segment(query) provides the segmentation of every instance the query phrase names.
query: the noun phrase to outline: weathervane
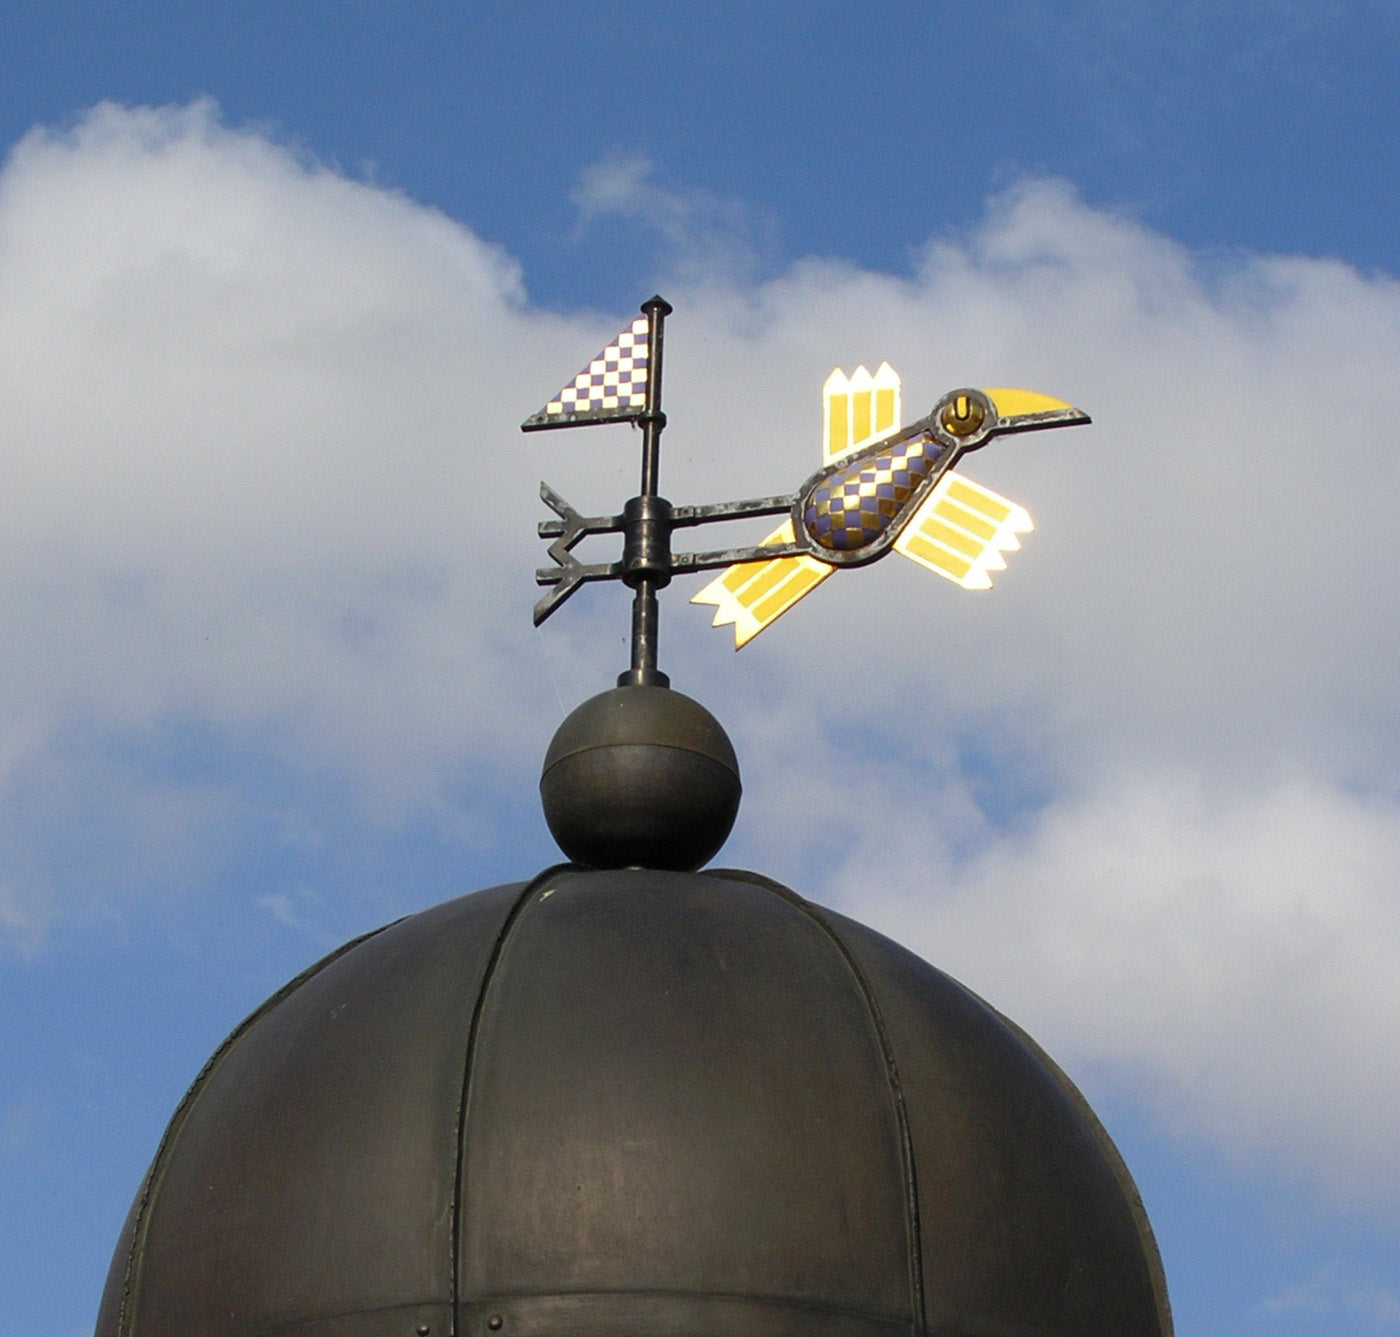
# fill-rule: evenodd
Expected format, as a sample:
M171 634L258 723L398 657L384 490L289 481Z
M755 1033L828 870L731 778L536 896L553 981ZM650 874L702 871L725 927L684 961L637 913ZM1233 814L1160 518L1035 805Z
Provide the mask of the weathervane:
M1090 422L1088 415L1056 398L1021 389L958 389L945 394L927 416L900 427L900 382L886 362L873 375L863 366L851 377L835 370L824 386L824 464L795 493L701 506L675 507L658 493L660 435L667 421L661 407L664 322L672 307L654 295L633 322L521 428L530 431L613 422L636 422L643 431L641 488L618 515L583 516L543 482L540 496L559 518L538 525L555 566L537 570L537 583L553 587L534 606L538 626L584 582L619 579L633 589L631 666L618 685L665 685L668 680L657 668L658 593L676 574L729 568L691 600L716 605L714 625L734 624L736 648L742 646L839 567L865 565L894 550L967 588L986 588L1031 522L1024 509L952 471L959 458L1000 435ZM788 518L759 545L710 551L671 552L674 529L776 514ZM623 557L614 562L584 564L571 551L584 537L610 533L623 534Z

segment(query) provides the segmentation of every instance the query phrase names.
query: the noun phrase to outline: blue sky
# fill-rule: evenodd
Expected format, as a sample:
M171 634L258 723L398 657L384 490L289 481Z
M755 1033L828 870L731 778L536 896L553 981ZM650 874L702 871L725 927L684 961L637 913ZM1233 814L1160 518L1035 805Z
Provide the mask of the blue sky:
M1160 1240L1181 1334L1299 1337L1400 1333L1400 714L1394 695L1400 328L1393 127L1400 121L1400 11L1393 3L1024 4L631 6L58 4L8 15L0 68L0 437L8 463L0 539L6 629L0 736L0 1292L6 1332L87 1333L122 1217L177 1099L224 1033L285 979L353 933L471 888L528 876L555 857L533 795L540 756L564 709L610 683L626 657L618 592L587 589L539 632L529 625L541 477L586 508L609 509L634 486L635 451L624 427L523 439L515 428L657 289L671 299L663 491L685 502L787 491L816 465L822 379L834 364L893 362L917 411L955 384L1024 384L1080 403L1096 426L998 446L967 472L1028 506L1038 525L990 595L972 596L887 563L831 581L738 657L678 588L663 609L663 668L724 718L745 767L746 805L724 860L771 873L905 941L1022 1021L1087 1089L1137 1176ZM822 782L856 752L859 808Z

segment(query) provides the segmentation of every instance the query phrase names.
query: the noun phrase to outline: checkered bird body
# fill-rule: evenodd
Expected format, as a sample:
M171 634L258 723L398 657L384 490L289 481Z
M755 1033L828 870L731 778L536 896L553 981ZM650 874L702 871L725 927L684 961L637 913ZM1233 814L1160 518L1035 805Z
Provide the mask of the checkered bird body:
M802 508L802 522L809 536L823 549L849 557L882 551L893 527L900 521L945 452L931 434L923 432L874 451L820 479L810 491Z

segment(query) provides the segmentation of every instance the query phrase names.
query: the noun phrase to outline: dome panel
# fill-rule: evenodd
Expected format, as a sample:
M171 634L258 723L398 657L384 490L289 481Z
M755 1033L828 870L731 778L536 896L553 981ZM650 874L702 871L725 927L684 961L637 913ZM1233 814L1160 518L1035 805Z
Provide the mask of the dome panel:
M798 903L720 877L623 870L555 875L533 893L511 930L483 1002L468 1102L462 1197L462 1295L494 1305L512 1332L525 1318L511 1298L607 1295L607 1322L618 1321L618 1295L715 1295L824 1310L908 1327L912 1315L901 1135L876 1033L859 984L829 936ZM571 1301L571 1323L555 1331L574 1332L601 1303ZM559 1310L558 1300L531 1306L538 1316Z
M894 1055L915 1151L927 1330L938 1333L1111 1334L1115 1337L1170 1337L1172 1327L1155 1244L1127 1169L1084 1099L1061 1071L1027 1035L972 992L889 939L834 912L822 911L851 951L874 991Z
M397 1311L404 1316L391 1330L409 1333L420 1321L445 1334L452 1298L452 1239L458 1121L470 1018L494 942L520 888L507 886L397 922L313 968L244 1024L215 1056L177 1113L153 1167L148 1201L138 1224L128 1286L126 1259L115 1260L108 1291L129 1289L132 1299L105 1303L98 1334L251 1337L322 1319L337 1336L360 1331L344 1315Z

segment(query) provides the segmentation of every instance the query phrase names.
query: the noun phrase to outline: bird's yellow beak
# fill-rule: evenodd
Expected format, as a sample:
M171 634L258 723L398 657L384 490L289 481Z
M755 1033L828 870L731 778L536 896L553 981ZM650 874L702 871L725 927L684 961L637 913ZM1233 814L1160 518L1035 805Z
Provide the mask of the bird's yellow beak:
M1089 415L1065 402L1037 392L1016 388L1003 387L983 390L997 412L997 424L990 430L994 435L1062 426L1086 424L1091 421Z

